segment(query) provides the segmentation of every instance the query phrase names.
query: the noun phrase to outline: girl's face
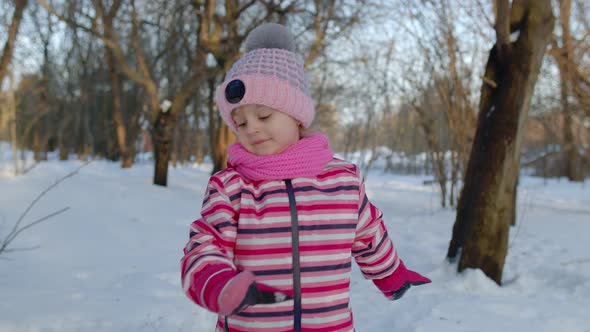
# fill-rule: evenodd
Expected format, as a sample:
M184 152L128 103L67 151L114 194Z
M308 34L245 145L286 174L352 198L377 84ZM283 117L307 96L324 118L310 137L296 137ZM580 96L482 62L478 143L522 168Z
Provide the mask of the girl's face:
M257 155L268 155L281 153L289 146L298 142L300 138L299 123L293 118L286 114L263 105L245 105L235 109L232 113L232 117L237 126L238 134L238 140L248 151Z

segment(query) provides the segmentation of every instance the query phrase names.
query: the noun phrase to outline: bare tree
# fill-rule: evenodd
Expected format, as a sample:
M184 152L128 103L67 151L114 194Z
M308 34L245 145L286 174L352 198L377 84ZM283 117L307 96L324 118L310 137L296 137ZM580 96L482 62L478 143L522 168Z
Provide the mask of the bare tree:
M562 159L565 163L565 176L571 181L583 181L585 177L582 167L584 161L580 153L584 148L577 138L575 132L576 125L575 120L580 118L580 113L577 108L590 107L590 104L584 105L587 93L590 89L584 90L584 81L590 82L584 74L580 75L580 62L583 61L585 51L583 49L588 45L583 43L585 36L579 40L575 40L571 30L572 10L572 0L559 0L559 23L561 34L552 38L552 48L549 53L553 56L559 69L560 87L560 98L563 120L563 148ZM578 103L572 103L576 97L582 97L577 99ZM585 37L590 33L590 29L587 29ZM590 159L588 159L588 164L590 164ZM582 53L577 56L576 53Z
M92 11L80 12L78 16L88 18L90 22L82 23L77 18L59 13L44 0L40 0L41 4L52 13L73 27L87 32L100 39L111 52L116 62L116 70L120 70L131 80L143 88L145 92L147 112L150 121L152 137L154 145L155 169L153 183L159 185L167 186L167 174L174 129L178 113L185 109L197 84L204 78L202 69L205 63L199 62L200 58L195 56L198 45L192 45L191 56L193 60L187 68L182 77L177 77L177 81L181 82L174 91L167 99L161 99L160 95L163 90L161 84L165 81L155 72L160 67L156 63L172 44L164 42L155 46L160 48L153 52L147 52L147 47L152 46L142 41L149 39L147 28L151 23L143 14L151 11L158 15L167 15L166 20L182 20L186 12L190 13L186 3L180 4L182 8L175 7L171 10L165 10L166 2L161 2L143 5L141 14L134 0L129 1L126 16L130 31L128 36L131 56L126 55L126 43L121 38L114 21L123 2L119 0L114 1L109 8L103 0L92 0ZM126 138L121 126L118 130L118 143L125 145ZM168 41L182 37L172 34L167 34ZM122 116L114 115L118 122L122 124ZM76 6L71 1L68 6ZM126 147L122 147L122 151L126 151Z
M121 88L121 80L119 73L117 59L113 50L111 47L105 46L107 64L111 90L113 119L115 123L117 142L122 156L121 165L122 168L128 168L132 166L133 162L133 157L128 146L127 139L127 126L123 116ZM97 1L93 4L99 9L103 22L106 27L111 27L104 30L105 37L110 40L116 40L117 37L114 34L114 21L121 5L122 1L114 1L110 7L106 8L102 1Z
M455 206L457 189L467 164L468 154L473 138L475 123L475 104L473 87L475 79L473 64L477 63L478 45L481 38L479 30L485 20L475 18L472 12L475 5L438 0L408 5L405 1L398 4L399 11L405 19L394 21L409 37L401 44L406 46L402 51L406 56L399 60L404 63L397 88L401 93L401 98L416 112L418 123L427 144L427 148L434 175L442 196L441 206ZM462 25L461 34L457 32Z
M52 87L52 70L53 66L51 60L50 47L51 39L54 33L54 23L50 14L42 11L34 11L32 21L39 38L42 55L41 76L37 86L37 91L39 99L39 103L33 108L33 112L37 113L36 121L30 123L33 133L33 146L34 160L37 162L43 160L47 160L48 144L52 131L50 127L52 123L48 117L54 112L53 98L54 94L50 91Z
M508 0L496 0L496 42L489 55L480 100L477 129L465 177L465 182L460 196L456 219L447 256L451 261L459 259L458 270L462 271L467 268L479 268L499 285L502 281L502 274L508 247L508 231L515 214L516 192L523 132L527 117L532 95L541 63L553 29L553 17L550 0L515 0L510 8Z

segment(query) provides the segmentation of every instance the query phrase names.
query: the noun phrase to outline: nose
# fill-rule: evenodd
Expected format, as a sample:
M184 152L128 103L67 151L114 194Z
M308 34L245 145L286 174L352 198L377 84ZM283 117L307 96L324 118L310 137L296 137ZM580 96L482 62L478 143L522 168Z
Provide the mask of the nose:
M246 125L246 133L250 135L258 133L260 131L259 129L259 125L258 121L248 121Z

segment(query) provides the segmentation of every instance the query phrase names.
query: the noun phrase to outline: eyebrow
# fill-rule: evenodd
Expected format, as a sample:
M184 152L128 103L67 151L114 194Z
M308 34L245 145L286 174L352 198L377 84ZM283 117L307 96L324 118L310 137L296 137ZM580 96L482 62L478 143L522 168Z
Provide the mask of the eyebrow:
M242 117L243 117L243 116L239 114L235 111L231 113L231 118L235 120L235 118L239 116Z

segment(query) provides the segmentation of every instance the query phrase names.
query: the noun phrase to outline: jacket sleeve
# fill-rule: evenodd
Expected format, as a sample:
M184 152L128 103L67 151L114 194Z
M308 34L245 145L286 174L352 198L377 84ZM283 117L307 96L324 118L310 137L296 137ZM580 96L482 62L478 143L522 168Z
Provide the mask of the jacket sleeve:
M369 200L366 194L364 180L357 171L359 182L359 198L358 221L352 252L359 267L366 279L379 279L384 278L393 274L401 263L393 243L389 237L387 230L382 219L382 214Z
M189 241L184 249L184 255L181 261L181 278L183 289L187 296L198 305L214 312L219 312L218 296L228 280L237 274L237 270L233 262L239 208L237 203L233 203L222 181L217 177L213 175L208 184L204 199L200 218L191 224ZM239 193L239 188L235 191Z

